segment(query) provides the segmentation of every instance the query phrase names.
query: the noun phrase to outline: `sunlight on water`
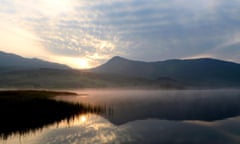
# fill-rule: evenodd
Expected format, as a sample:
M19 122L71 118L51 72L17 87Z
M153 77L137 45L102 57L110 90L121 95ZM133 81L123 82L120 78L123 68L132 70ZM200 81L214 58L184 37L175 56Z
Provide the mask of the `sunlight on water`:
M69 121L64 121L59 124L57 129L52 129L47 132L43 134L43 139L42 137L41 142L46 143L56 144L67 143L72 144L79 143L83 144L88 143L109 143L114 142L117 136L117 130L116 132L115 128L116 127L111 124L105 119L99 116L91 114L86 114L88 115L80 115L77 117Z
M110 123L105 119L97 115L91 114L83 114L85 115L81 115L77 116L70 120L64 120L60 122L46 127L40 130L23 135L17 134L13 135L6 140L1 140L2 142L0 143L15 144L21 143L32 144L43 144L41 143L50 144L73 144L81 142L81 144L100 143L111 143L117 140L118 134L120 132L115 126Z
M240 143L240 108L239 104L240 96L240 91L226 91L222 90L210 91L160 91L114 90L110 91L106 90L99 90L93 91L87 90L79 91L80 96L63 96L55 98L58 100L64 100L70 102L85 102L92 105L101 105L105 107L110 106L113 108L113 112L108 115L104 114L81 114L67 120L63 120L54 124L46 126L44 128L24 134L15 134L4 140L0 140L0 143L7 144L93 144L100 144L104 143L117 144L125 143L129 144L150 143L172 143L211 144L215 143L218 144L236 144Z
M80 115L72 118L73 119L68 120L64 120L59 123L55 124L58 126L56 127L62 128L75 126L79 126L84 124L88 122L90 116L87 114L82 114L84 115Z

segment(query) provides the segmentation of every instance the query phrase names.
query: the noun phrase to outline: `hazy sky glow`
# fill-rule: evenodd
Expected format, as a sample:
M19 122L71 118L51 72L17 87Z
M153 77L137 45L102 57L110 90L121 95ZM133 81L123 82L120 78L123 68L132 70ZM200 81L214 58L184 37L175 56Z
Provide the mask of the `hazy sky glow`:
M94 67L104 62L113 56L118 55L132 59L140 60L153 61L177 58L187 58L210 57L240 62L240 0L135 0L103 0L99 1L79 0L28 0L24 1L16 0L0 0L0 50L18 54L27 57L36 57L56 62L64 63L76 68Z

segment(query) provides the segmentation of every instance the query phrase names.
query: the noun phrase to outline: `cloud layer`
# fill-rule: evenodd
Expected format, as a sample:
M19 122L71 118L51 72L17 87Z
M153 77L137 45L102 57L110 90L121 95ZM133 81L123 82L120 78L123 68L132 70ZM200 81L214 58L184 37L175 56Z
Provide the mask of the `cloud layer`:
M69 64L75 67L81 67L80 63L84 61L89 63L88 66L95 66L104 62L108 59L115 55L121 55L129 58L145 60L149 61L176 58L186 58L207 56L240 62L240 26L240 15L240 1L236 0L227 1L221 0L214 0L210 1L204 0L198 0L194 1L188 0L152 0L148 1L142 0L116 0L114 1L106 0L99 2L83 0L50 0L29 0L26 2L15 0L0 0L0 14L1 18L0 22L1 30L0 38L1 40L0 49L11 52L15 52L25 56L38 57Z

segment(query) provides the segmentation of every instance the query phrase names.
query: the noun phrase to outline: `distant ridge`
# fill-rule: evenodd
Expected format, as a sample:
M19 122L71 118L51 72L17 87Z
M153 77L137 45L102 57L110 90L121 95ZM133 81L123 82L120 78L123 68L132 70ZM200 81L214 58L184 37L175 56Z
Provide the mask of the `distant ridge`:
M163 61L150 62L136 61L124 58L118 56L114 57L104 64L98 67L84 71L72 69L65 65L45 61L37 59L24 58L14 54L9 54L4 52L0 52L0 88L135 88L174 89L201 88L205 89L214 88L240 88L240 64L209 58L194 59L180 60L176 59Z
M181 82L196 85L206 85L229 86L240 85L240 64L225 61L211 58L189 59L184 60L180 60L176 59L163 61L151 62L137 61L131 60L117 56L115 56L104 64L91 70L93 72L109 74L115 74L127 76L137 77L149 79L154 80L164 77L165 78L173 79Z
M65 65L51 62L50 62L34 58L30 59L31 58L26 58L19 56L15 54L7 53L0 51L0 67L15 69L29 69L44 68L61 69L67 69L71 68Z

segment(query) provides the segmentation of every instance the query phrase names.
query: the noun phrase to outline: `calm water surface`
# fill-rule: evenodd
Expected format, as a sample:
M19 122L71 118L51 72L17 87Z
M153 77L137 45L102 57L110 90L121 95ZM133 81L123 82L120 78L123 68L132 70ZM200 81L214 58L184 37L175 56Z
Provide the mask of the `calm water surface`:
M170 90L172 91L162 90L96 90L91 89L87 90L73 90L80 94L77 96L60 96L55 99L62 100L75 103L85 103L104 107L108 112L102 115L90 114L82 114L70 120L66 120L50 125L48 125L41 129L24 134L15 134L5 139L1 139L1 143L14 144L71 144L114 143L118 144L125 143L174 143L213 144L224 144L228 143L232 144L236 144L240 143L240 90Z

